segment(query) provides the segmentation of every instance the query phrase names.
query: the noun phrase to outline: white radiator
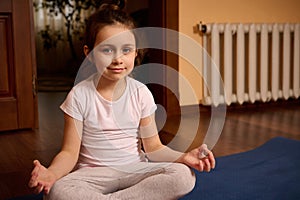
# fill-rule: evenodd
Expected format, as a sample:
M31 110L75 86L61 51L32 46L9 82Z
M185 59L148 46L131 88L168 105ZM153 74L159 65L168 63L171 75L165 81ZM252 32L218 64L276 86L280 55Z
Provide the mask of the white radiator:
M237 103L242 104L247 101L253 103L256 101L266 102L272 100L295 98L299 98L300 82L299 78L300 74L300 24L277 24L213 24L199 25L203 38L203 77L205 81L203 93L204 97L201 103L205 105L213 105ZM219 83L213 80L218 80L220 72L223 84ZM212 70L214 65L219 70Z

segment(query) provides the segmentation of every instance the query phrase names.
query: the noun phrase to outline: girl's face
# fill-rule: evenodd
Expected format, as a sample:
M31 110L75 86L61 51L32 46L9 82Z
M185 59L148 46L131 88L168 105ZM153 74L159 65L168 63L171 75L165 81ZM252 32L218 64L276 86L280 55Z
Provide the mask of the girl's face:
M102 73L102 77L113 81L117 81L123 78L132 72L134 65L135 58L137 54L136 51L136 43L135 38L133 34L129 29L121 25L118 24L114 25L108 25L102 28L97 34L93 52L93 60L99 72Z

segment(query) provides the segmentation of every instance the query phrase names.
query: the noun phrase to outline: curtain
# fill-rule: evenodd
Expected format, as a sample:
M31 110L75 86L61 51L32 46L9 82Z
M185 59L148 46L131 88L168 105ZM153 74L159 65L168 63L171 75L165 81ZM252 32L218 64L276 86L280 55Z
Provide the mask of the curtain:
M80 66L81 61L83 58L83 42L81 38L84 33L84 26L80 30L80 34L72 35L72 37L77 58L75 59L71 51L70 46L67 40L67 32L66 21L61 13L55 14L49 12L49 8L43 7L42 3L46 2L46 0L34 0L34 15L36 47L38 78L53 77L74 77L74 74ZM88 16L95 10L92 8L87 10L83 10L80 14L80 21L83 26L84 22ZM65 11L68 11L69 7L64 7Z

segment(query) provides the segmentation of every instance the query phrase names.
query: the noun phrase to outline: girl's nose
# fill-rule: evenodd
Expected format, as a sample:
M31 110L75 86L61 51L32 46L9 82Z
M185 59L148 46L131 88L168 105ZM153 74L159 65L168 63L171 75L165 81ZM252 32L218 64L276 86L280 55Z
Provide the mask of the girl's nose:
M119 56L114 57L112 61L113 64L118 65L123 64L122 56L119 55Z

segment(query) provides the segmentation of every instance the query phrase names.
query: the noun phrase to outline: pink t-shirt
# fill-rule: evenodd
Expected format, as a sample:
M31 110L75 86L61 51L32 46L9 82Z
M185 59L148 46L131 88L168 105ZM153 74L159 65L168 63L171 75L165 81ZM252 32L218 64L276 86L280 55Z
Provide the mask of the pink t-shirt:
M156 106L152 95L148 88L143 84L129 77L126 78L127 85L124 94L117 100L112 102L105 99L97 92L95 85L100 77L95 73L94 75L74 86L61 106L61 108L65 113L78 120L83 122L82 140L78 163L78 167L89 166L115 166L124 165L142 161L146 161L139 147L139 141L138 130L140 119L149 116L155 112Z

